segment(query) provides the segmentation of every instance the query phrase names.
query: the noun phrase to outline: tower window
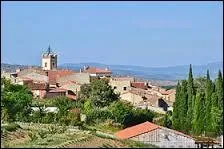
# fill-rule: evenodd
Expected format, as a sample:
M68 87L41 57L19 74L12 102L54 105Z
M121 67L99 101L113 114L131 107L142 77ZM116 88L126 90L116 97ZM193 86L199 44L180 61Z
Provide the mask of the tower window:
M45 62L45 67L47 67L47 62Z
M126 87L124 87L123 89L125 92L126 88Z
M54 63L52 63L52 64L54 68Z

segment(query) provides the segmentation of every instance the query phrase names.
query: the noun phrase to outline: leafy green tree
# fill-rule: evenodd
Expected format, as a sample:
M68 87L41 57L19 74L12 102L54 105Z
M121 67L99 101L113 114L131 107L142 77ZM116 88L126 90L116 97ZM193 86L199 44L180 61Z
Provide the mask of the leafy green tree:
M129 121L130 122L125 124L124 122L125 127L126 126L131 126L135 125L148 121L152 122L154 115L154 113L147 109L142 109L138 108L136 109L132 109L132 114L128 115L131 116L132 116Z
M203 90L199 90L196 95L195 105L193 113L194 114L193 117L193 132L195 135L199 135L203 134L205 129L204 130L205 125L204 127L205 117L205 94Z
M84 104L84 113L86 113L86 114L90 112L93 108L93 106L90 100L86 100Z
M123 124L124 124L125 121L129 121L124 119L126 118L126 117L132 113L132 108L133 108L130 104L122 102L123 101L116 101L112 103L109 107L109 111L111 112L112 116L116 123L117 122Z
M78 95L78 100L85 101L87 98L88 100L91 94L91 85L89 84L84 84L80 87L80 91Z
M194 89L193 80L192 67L190 63L189 76L188 75L187 89L187 93L188 97L187 104L188 102L187 111L187 117L186 126L188 133L191 129L192 127L192 123L193 107L193 103L192 99L193 101Z
M91 83L91 92L90 99L92 102L96 107L103 107L108 106L114 101L118 100L119 96L119 95L114 93L114 91L110 85L105 80L99 79L101 80L93 80Z
M3 78L1 81L2 86L2 90L1 101L2 108L0 109L2 110L6 113L3 114L6 115L8 121L22 120L28 116L30 112L31 112L30 107L32 103L32 92L25 87L25 86L20 85L16 85L9 83L11 82Z

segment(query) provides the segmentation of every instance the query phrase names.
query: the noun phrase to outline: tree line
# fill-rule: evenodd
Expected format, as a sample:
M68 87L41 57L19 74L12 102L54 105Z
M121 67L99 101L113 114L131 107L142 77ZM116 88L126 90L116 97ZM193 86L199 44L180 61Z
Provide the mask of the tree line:
M197 136L204 136L215 137L223 134L223 79L221 71L219 70L217 78L213 81L210 79L209 70L207 70L207 76L194 79L192 72L192 67L190 64L188 79L179 81L176 88L176 98L173 106L172 121L172 126L169 126L175 129L183 132L189 134Z

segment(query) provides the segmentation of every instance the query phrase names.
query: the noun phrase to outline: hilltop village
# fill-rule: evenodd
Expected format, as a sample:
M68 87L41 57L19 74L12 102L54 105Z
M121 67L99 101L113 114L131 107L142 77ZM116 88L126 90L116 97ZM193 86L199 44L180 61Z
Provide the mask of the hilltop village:
M108 78L110 84L116 93L119 93L121 99L129 102L136 107L147 108L153 111L164 114L167 110L172 110L173 103L175 100L175 89L166 90L162 88L157 86L153 86L150 82L136 82L136 79L133 77L117 77L112 75L112 71L107 68L98 68L90 66L84 66L78 71L71 70L65 69L58 69L57 58L58 58L57 54L53 52L49 45L46 52L42 54L41 60L42 64L41 67L33 67L26 69L18 69L13 73L2 72L1 75L11 80L12 83L15 84L25 85L32 91L34 98L39 99L49 98L53 98L59 96L66 96L72 100L76 100L76 98L80 90L81 85L90 83L92 78Z
M93 139L93 144L85 143L75 140L77 142L66 142L65 134L74 141L70 133L74 130L79 134L83 133L88 136L89 131L94 134L106 138L116 139L116 143L122 140L129 140L148 145L159 147L182 148L191 148L207 146L220 147L223 141L223 135L216 139L208 137L204 138L196 134L186 133L186 114L179 109L187 107L183 105L187 99L187 85L186 81L181 82L183 86L180 91L180 85L178 82L177 90L173 89L166 90L158 86L152 85L150 82L138 81L133 77L128 76L124 77L113 76L112 70L105 68L98 68L91 66L84 66L78 70L60 69L57 63L57 54L53 52L49 46L45 53L41 56L41 67L31 67L27 69L17 69L14 73L1 72L2 80L1 88L3 93L2 122L8 130L12 131L11 127L16 127L15 124L9 124L5 122L13 121L25 128L35 123L41 127L45 124L49 126L56 123L67 127L62 130L59 129L58 125L52 126L45 135L41 129L36 136L36 130L27 135L29 139L28 144L22 144L30 147L32 143L35 145L39 145L38 141L45 141L45 137L51 137L55 134L62 137L57 142L65 139L64 142L68 146L59 143L57 147L68 147L69 143L79 147L84 147L98 144ZM197 94L195 108L193 113L197 126L204 122L198 122L198 118L195 116L200 109L199 98L201 94ZM38 101L49 101L46 99L53 99L56 104L50 105L36 105L32 103ZM2 137L7 146L12 143L8 139L11 133L6 133ZM222 89L221 85L218 81L215 85L217 89ZM79 104L84 99L79 97L82 96L86 98L83 104ZM94 98L88 99L89 91ZM27 104L32 108L30 113ZM170 114L174 113L171 121ZM28 87L29 93L25 92ZM163 120L162 125L159 120ZM214 102L213 105L219 105ZM102 146L106 147L103 142ZM45 143L52 147L52 145ZM214 120L216 122L218 118ZM78 126L78 128L73 127Z

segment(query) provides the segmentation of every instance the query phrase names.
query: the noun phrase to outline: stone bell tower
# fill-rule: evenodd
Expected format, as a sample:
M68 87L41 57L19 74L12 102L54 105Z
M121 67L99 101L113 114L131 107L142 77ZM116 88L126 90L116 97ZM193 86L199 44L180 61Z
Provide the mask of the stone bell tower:
M45 70L56 70L57 68L57 55L51 51L51 50L50 46L49 46L47 51L42 55L42 69Z

